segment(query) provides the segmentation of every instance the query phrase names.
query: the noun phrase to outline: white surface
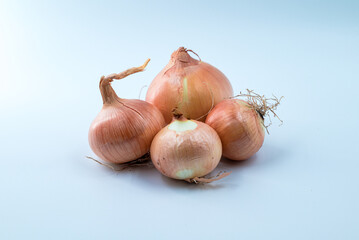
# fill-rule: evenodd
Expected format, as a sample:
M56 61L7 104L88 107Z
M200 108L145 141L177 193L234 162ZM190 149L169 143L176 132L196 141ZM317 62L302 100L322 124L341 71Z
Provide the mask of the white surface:
M58 3L32 2L24 3L9 1L0 3L0 113L0 146L1 151L0 172L0 239L358 239L359 189L358 164L358 81L359 39L358 3L346 1L253 2L225 2L219 5L212 2L150 3L118 3L88 4L70 1ZM137 98L142 86L147 85L166 64L172 52L182 45L196 51L203 60L217 67L227 75L237 93L248 88L267 95L273 94L286 96L278 112L285 123L281 128L276 120L260 152L250 160L242 163L224 161L219 168L233 171L230 177L202 187L164 178L155 169L145 168L129 172L115 173L85 158L86 155L94 156L88 145L87 136L88 127L102 106L98 86L100 76L142 64L147 57L153 58L146 71L113 83L118 95L125 98Z

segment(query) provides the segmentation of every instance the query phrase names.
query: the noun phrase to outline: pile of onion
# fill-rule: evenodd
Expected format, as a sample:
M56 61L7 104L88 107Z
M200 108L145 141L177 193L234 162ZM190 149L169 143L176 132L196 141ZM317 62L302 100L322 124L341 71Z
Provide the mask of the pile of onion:
M159 109L165 118L166 123L170 123L172 119L172 110L176 108L180 112L188 119L195 119L200 121L204 121L206 116L213 106L223 100L233 96L232 86L226 77L221 71L207 63L192 58L187 52L192 51L180 46L180 48L172 54L169 63L165 67L154 79L148 89L146 97L146 101L151 103Z
M103 101L103 106L100 112L91 124L88 137L90 146L95 154L103 160L112 163L123 163L138 159L145 154L149 152L152 141L154 137L165 125L163 117L157 108L145 101L134 99L123 99L118 97L110 83L115 79L120 79L137 72L143 71L149 61L149 58L142 66L129 69L119 74L112 74L106 77L101 77L99 86Z
M100 89L103 101L103 108L91 125L89 133L89 142L94 153L104 161L112 163L131 164L149 152L153 165L164 175L170 178L197 183L206 183L218 180L230 174L225 172L211 178L207 177L218 165L222 156L234 160L245 160L254 155L262 146L267 126L264 125L264 119L270 112L277 116L274 111L280 102L276 97L268 99L249 90L247 94L242 94L233 97L233 91L230 83L223 73L209 64L193 58L188 53L194 51L181 47L171 55L171 60L152 82L148 90L145 101L134 99L130 100L119 98L111 86L111 82L115 79L120 79L137 72L143 71L148 64L149 58L142 66L129 69L121 73L102 77L100 81ZM247 97L246 101L235 98L237 97ZM113 166L99 162L110 167L115 170Z

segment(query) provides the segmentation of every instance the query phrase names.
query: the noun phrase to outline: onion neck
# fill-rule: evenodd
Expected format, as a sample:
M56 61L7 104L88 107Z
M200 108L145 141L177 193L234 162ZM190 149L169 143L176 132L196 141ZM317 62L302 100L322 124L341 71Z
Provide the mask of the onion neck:
M108 105L113 103L117 101L119 98L115 92L111 85L111 79L106 78L103 76L100 81L100 82L99 86L102 97L103 102L104 106L106 104Z
M189 50L183 47L180 47L179 49L172 53L171 58L171 60L177 63L188 65L198 64L200 61L193 58L188 54L188 51L194 52L191 50ZM195 54L198 56L196 53Z
M179 108L174 108L172 111L173 116L173 120L185 121L187 120L183 115L178 109Z
M174 115L173 118L174 120L181 121L186 121L189 119L185 118L182 114L180 115Z

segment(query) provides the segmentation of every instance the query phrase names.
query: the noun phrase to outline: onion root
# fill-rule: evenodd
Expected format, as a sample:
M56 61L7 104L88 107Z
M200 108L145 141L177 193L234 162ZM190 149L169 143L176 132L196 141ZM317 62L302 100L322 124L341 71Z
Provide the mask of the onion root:
M246 97L246 99L245 100L252 109L256 110L263 120L268 116L269 122L268 126L263 124L265 128L268 134L269 134L268 127L272 125L272 120L269 113L272 113L274 117L278 119L281 123L280 124L282 126L283 122L279 117L276 112L277 108L284 96L282 96L279 98L274 95L273 96L272 98L267 98L263 95L260 95L256 93L252 90L246 89L247 93L245 93L239 92L241 93L230 98L230 99L242 97Z
M188 182L190 183L199 184L201 184L210 183L216 181L217 181L231 174L231 172L221 171L219 172L218 172L216 176L210 177L198 177L187 179L184 180Z
M89 159L90 159L97 163L110 169L114 171L118 171L131 170L138 167L153 167L153 165L151 161L150 160L150 155L151 154L147 153L145 155L135 160L129 162L117 164L113 164L105 163L92 157L88 156L85 157Z

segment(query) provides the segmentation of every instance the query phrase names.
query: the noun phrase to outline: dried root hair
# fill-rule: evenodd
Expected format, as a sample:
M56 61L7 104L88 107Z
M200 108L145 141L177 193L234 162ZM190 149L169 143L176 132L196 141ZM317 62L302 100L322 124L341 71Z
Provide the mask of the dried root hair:
M231 172L221 171L217 173L217 175L210 177L206 176L202 177L198 177L186 179L184 180L190 183L199 184L211 183L211 182L219 180L231 174Z
M235 98L245 98L244 100L247 102L250 107L257 111L257 112L262 118L264 121L268 116L269 124L267 125L263 124L266 129L266 130L269 135L268 127L272 125L272 123L271 114L281 122L280 125L284 124L283 123L283 122L276 113L277 108L281 101L284 97L283 96L279 98L274 95L270 98L266 98L264 95L260 95L256 93L252 90L247 89L245 93L239 92L241 93L237 95L230 98L232 99Z
M89 156L85 157L91 160L114 171L120 172L121 171L128 170L130 171L138 167L153 167L153 165L151 161L150 160L150 153L146 153L145 155L140 158L137 159L129 162L120 164L108 163L101 161ZM187 179L183 179L186 181L190 183L199 184L203 184L210 183L214 181L217 181L231 174L231 172L221 171L214 176L210 177L208 176L198 177Z
M114 171L133 170L134 168L141 167L153 167L153 165L151 161L150 160L150 153L146 153L145 155L135 160L129 162L117 164L113 163L106 163L102 161L96 159L92 157L86 156L86 158L90 159L101 165L106 167Z

